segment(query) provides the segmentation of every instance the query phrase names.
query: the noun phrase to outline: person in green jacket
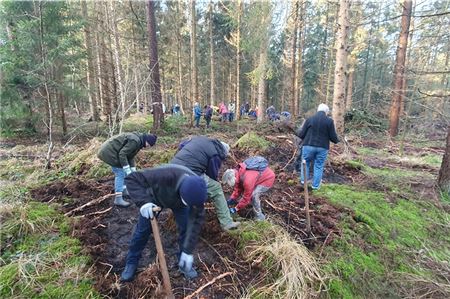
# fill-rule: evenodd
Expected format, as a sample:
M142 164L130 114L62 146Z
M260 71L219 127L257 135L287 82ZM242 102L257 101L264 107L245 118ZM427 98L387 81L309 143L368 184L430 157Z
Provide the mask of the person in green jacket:
M113 137L103 143L98 154L98 158L112 167L112 170L115 175L115 197L114 204L119 206L126 207L130 205L130 203L124 200L123 196L128 194L124 182L124 177L137 170L136 169L134 158L139 151L143 148L153 146L156 142L157 136L152 134L140 133L135 132L133 133L125 133Z

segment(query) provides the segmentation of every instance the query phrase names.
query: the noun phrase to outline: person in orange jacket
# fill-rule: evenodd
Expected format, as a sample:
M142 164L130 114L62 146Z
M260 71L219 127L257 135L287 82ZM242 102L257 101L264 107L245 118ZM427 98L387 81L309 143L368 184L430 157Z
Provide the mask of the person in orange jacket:
M222 182L234 188L233 192L228 201L227 200L229 206L236 205L230 208L230 212L233 214L246 207L251 203L254 211L256 220L260 221L265 220L266 216L262 213L260 197L263 193L268 191L273 185L275 178L274 172L268 167L262 170L254 169L249 169L246 163L239 163L237 169L229 169L225 171L222 178ZM242 195L242 199L238 200Z

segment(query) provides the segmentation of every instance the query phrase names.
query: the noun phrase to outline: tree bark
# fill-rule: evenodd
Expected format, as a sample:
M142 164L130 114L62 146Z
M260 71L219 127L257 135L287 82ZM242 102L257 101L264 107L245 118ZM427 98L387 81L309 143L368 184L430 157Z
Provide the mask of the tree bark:
M232 111L237 114L237 116L238 120L241 116L240 115L240 69L241 65L240 60L241 50L240 43L241 27L240 29L241 23L242 2L243 1L239 0L237 2L238 13L237 18L237 27L236 48L236 95L235 100L236 98L235 107L236 111Z
M152 102L153 112L153 120L154 118L153 127L155 129L159 129L163 120L162 101L161 88L160 81L159 66L157 46L156 28L155 9L156 1L148 1L147 9L148 17L148 24L149 43L150 63L151 85Z
M294 117L298 116L297 115L298 105L298 82L297 78L298 72L296 61L297 55L297 34L299 26L299 0L293 0L294 18L293 38L292 45L292 49L291 70L292 74L291 93L291 111Z
M258 106L257 122L260 123L263 121L265 113L265 105L267 96L266 93L266 76L267 52L267 48L264 44L260 49L259 62L259 69L258 74L259 72L258 89L258 103L257 108Z
M215 74L214 57L214 53L213 32L213 25L212 27L213 19L213 5L212 1L210 1L209 6L209 33L210 55L210 105L213 106L216 99L215 88Z
M443 192L447 192L448 195L450 195L450 125L449 125L447 130L446 147L438 177L438 185Z
M394 69L394 75L392 97L390 112L389 123L390 121L389 129L389 133L392 138L398 134L399 118L402 94L404 93L403 86L403 79L405 67L406 53L408 41L408 37L411 17L412 7L412 0L405 0L403 4L403 10L401 24L401 30L399 38L397 51L396 56L396 63Z
M190 35L191 57L191 105L190 109L191 113L191 127L193 124L193 111L194 103L198 102L198 82L197 77L198 79L197 62L197 53L196 30L196 0L191 0L191 26Z
M94 62L95 58L92 52L93 46L91 34L90 20L88 14L87 5L87 1L81 0L82 14L85 21L84 30L88 69L87 74L87 80L89 100L91 115L93 121L99 121L97 94L97 86L95 83L95 71Z
M344 122L345 100L345 84L347 65L347 38L349 23L348 19L349 11L349 0L340 0L338 19L338 27L336 43L335 45L336 49L336 61L334 77L333 110L332 108L333 117L336 127L337 132L341 135L344 131Z
M349 72L348 77L347 87L346 100L345 106L346 106L345 110L346 112L350 110L352 106L353 90L354 72L354 71L352 68Z

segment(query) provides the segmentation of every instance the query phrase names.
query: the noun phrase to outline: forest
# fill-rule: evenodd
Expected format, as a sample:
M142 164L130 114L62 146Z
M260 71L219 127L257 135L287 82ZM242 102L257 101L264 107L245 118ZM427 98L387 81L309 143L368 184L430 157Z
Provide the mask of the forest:
M0 1L0 298L450 298L450 0L397 0L375 1L339 0L294 0L62 1ZM157 135L157 140L136 155L137 172L170 162L180 151L180 142L202 135L225 142L230 148L217 179L227 200L234 191L220 180L223 174L249 157L264 156L275 174L274 184L260 199L266 219L254 221L255 211L248 207L231 215L241 226L226 232L216 218L217 207L209 199L205 204L205 219L193 256L198 278L188 280L178 271L177 220L171 209L164 209L157 218L162 246L171 285L169 293L159 250L151 238L143 253L135 279L130 283L121 280L129 243L140 214L139 206L120 207L115 203L117 173L97 156L105 141L132 132ZM323 103L328 109L340 142L330 145L320 188L309 188L301 182L300 170L306 145L298 135L306 121L319 113Z

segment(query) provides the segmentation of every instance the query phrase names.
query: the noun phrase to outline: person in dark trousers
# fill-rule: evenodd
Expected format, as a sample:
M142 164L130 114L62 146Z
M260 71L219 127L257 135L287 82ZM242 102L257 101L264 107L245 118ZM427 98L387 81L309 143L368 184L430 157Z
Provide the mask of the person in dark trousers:
M206 122L206 127L208 128L210 127L210 123L212 118L213 110L209 105L205 105L204 108L204 112L203 110L205 120Z
M172 164L182 165L190 169L198 175L201 175L207 179L207 186L208 196L214 204L217 216L222 229L227 230L235 229L239 226L240 222L234 222L229 211L222 187L218 180L218 176L219 170L229 151L229 145L216 139L205 137L207 136L196 136L188 140L183 141L183 146L180 146L179 150L170 162Z
M196 102L194 105L193 112L194 113L195 127L199 128L199 124L202 113L201 107L200 107L199 103Z
M303 140L302 153L302 159L306 161L306 178L309 179L309 171L311 162L314 162L314 171L312 183L312 189L316 190L320 188L325 162L328 154L330 141L337 144L339 141L335 128L333 120L326 115L329 113L329 107L325 104L320 104L315 115L307 119L298 133L297 136ZM301 168L300 183L304 185L304 171L302 166Z
M179 270L189 279L197 278L197 273L193 266L193 252L196 246L201 228L204 222L205 216L204 203L207 198L207 185L204 177L199 176L184 166L167 164L157 167L135 172L125 178L126 183L131 199L140 209L139 218L129 246L125 267L121 275L121 281L125 282L133 280L138 267L140 257L152 232L150 221L154 216L153 207L170 208L174 216L179 236L178 242L179 246Z
M123 133L123 134L115 136L104 142L98 154L98 158L112 167L112 171L114 172L115 176L114 189L115 187L115 197L114 204L119 206L126 207L130 205L130 203L124 200L122 196L127 195L126 185L124 186L124 177L137 170L134 159L136 155L142 148L154 146L157 140L157 136L152 134L132 133Z

